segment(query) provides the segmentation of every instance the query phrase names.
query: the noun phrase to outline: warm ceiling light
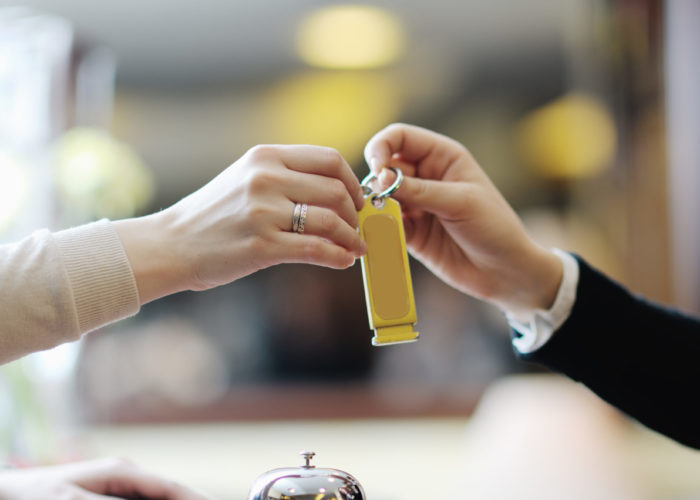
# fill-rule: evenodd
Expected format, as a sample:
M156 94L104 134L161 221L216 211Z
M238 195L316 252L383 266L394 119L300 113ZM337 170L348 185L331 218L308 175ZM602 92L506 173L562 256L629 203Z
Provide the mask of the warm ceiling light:
M517 141L523 157L541 174L547 177L574 179L595 176L613 163L617 147L617 133L611 113L600 100L588 95L577 93L571 93L555 100L531 113L525 117L518 128Z
M298 52L302 59L313 66L338 69L347 68L368 68L384 66L394 62L401 53L404 43L404 36L401 23L397 17L385 9L363 5L336 5L316 10L303 20L299 28L297 43Z

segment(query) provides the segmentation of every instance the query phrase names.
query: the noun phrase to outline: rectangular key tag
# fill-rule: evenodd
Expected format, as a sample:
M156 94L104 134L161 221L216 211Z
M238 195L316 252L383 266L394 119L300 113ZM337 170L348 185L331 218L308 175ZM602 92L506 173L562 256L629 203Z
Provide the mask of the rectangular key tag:
M388 197L381 198L378 202L373 203L373 195L365 198L365 204L358 214L360 235L366 243L367 251L361 260L365 293L370 327L376 331L371 343L376 346L417 341L419 333L413 330L417 318L400 205L395 199Z

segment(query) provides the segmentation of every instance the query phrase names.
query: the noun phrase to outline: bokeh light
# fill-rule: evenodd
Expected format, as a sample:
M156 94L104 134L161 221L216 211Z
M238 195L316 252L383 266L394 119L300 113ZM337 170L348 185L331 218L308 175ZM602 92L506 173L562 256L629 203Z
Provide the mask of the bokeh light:
M55 161L57 188L65 209L75 217L82 218L98 217L116 218L133 216L145 208L153 194L154 186L151 174L139 156L128 146L101 130L86 128L77 128L69 131L60 138L55 147Z
M397 118L399 114L401 96L397 87L389 76L373 72L311 72L294 75L271 87L264 100L261 125L269 139L274 142L315 144L337 148L351 164L360 160L364 144L373 133Z
M405 38L402 24L395 14L381 8L365 5L336 5L318 10L310 14L300 25L298 32L297 46L300 57L310 65L325 68L370 68L383 66L393 62L401 55Z
M524 158L539 174L549 178L584 178L594 176L612 164L617 147L617 134L611 113L599 100L591 96L579 93L570 93L534 111L524 118L519 126L517 142Z

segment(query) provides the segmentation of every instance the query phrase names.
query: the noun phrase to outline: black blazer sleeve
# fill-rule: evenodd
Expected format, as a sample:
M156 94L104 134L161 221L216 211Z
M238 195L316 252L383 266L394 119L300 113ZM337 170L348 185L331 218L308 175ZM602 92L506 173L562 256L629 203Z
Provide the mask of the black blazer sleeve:
M535 361L585 384L602 398L647 426L691 447L700 448L700 321L677 312L646 301L632 294L615 282L594 269L577 256L580 272L576 300L569 318L544 346L532 353L520 355L524 359Z

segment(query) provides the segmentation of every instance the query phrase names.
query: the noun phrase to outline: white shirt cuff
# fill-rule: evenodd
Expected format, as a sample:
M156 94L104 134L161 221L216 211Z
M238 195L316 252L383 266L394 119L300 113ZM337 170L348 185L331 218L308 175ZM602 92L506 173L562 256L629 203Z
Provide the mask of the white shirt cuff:
M549 310L535 309L529 315L529 321L519 321L510 315L505 314L510 326L522 336L513 338L512 343L519 352L525 354L535 351L544 345L566 320L569 316L576 298L576 293L579 277L579 270L578 263L572 255L559 249L552 249L553 253L561 260L563 268L562 280L553 304Z

